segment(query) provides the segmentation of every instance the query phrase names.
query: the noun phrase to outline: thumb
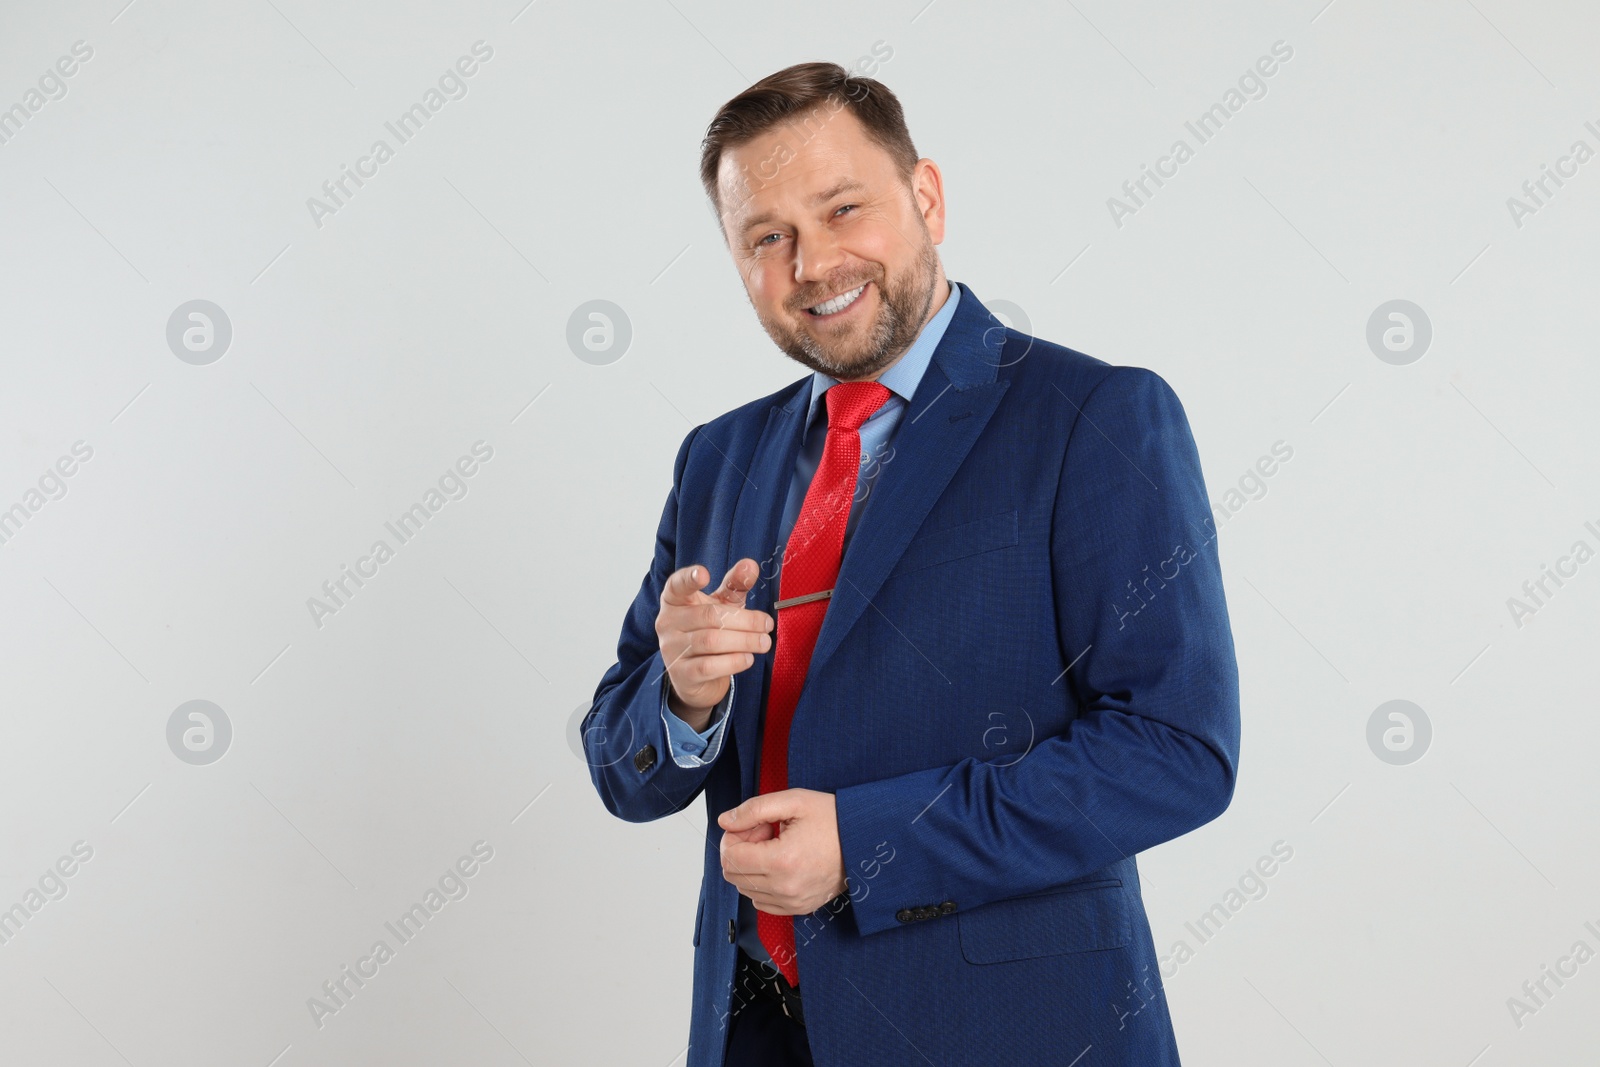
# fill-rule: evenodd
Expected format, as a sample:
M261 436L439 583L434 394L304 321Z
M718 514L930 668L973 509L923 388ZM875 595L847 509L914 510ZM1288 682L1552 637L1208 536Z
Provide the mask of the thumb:
M747 830L760 825L783 821L794 812L794 804L780 792L751 797L741 804L722 813L718 818L718 823L724 830L731 831Z

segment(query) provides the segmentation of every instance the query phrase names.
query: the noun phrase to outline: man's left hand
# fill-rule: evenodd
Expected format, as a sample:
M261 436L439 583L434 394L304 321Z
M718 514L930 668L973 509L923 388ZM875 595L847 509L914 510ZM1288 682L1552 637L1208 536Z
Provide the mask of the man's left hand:
M719 848L724 877L761 911L781 915L811 914L847 889L834 800L831 793L795 788L755 796L717 817L724 834Z

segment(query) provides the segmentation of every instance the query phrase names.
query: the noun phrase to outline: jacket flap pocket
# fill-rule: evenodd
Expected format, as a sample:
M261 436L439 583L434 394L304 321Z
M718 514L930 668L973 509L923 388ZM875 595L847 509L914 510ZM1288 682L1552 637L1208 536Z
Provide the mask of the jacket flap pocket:
M1018 511L1012 509L915 537L910 543L891 572L891 577L943 563L1018 544Z
M1120 880L1104 879L1076 883L1037 894L992 902L956 915L962 954L971 963L982 964L1041 957L1058 954L1120 948L1130 941L1131 929L1125 892Z

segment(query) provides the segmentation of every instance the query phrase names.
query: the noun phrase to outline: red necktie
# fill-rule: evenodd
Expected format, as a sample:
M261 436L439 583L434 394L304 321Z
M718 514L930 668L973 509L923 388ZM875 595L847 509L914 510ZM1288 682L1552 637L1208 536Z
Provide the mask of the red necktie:
M776 640L770 693L767 700L758 794L786 789L788 744L791 721L840 568L844 537L860 468L861 446L858 427L890 397L890 390L878 382L840 382L825 391L828 424L823 453L785 547L781 563ZM758 934L763 945L791 986L798 986L793 917L758 911Z

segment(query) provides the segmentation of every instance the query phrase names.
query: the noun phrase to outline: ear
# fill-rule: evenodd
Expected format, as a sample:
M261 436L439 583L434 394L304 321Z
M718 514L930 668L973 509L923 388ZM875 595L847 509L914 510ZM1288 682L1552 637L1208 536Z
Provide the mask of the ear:
M943 192L942 174L936 163L926 157L917 161L913 171L911 184L915 202L934 244L942 243L945 233L945 200Z

